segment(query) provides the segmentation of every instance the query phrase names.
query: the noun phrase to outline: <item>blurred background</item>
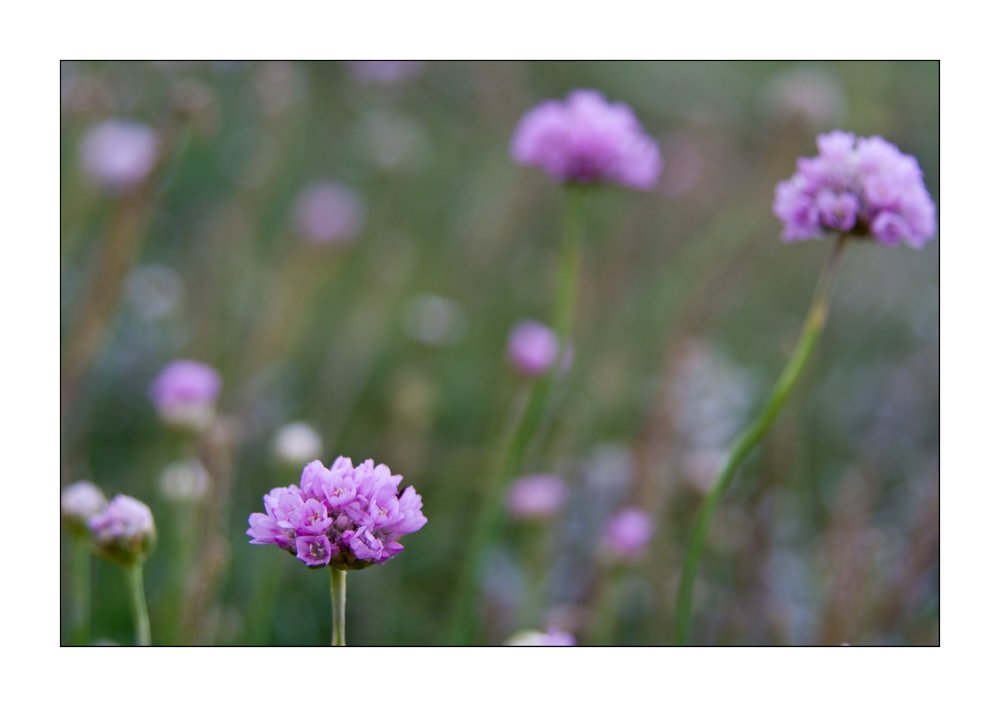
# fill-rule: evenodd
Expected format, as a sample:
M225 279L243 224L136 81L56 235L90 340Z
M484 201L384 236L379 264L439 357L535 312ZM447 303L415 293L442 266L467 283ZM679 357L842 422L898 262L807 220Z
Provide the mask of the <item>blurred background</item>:
M574 339L574 359L522 472L558 476L566 491L556 508L529 518L510 514L499 538L477 562L477 642L498 645L520 630L558 628L585 645L667 645L672 643L677 582L694 513L726 446L760 406L792 350L830 242L783 243L771 206L775 184L793 174L797 155L816 155L815 136L835 128L884 137L918 159L935 202L939 193L939 68L936 62L783 63L779 62L328 62L61 63L61 485L87 479L107 493L132 495L152 507L160 541L144 571L154 644L318 645L330 640L329 576L274 548L248 545L247 519L272 487L296 483L306 461L342 456L385 463L422 495L427 523L387 565L348 574L347 634L350 645L448 644L459 581L509 408L522 381L504 357L509 331L522 318L549 322L564 195L542 172L515 165L507 154L511 134L526 109L576 88L594 88L629 105L663 152L664 173L649 193L605 186L590 197ZM845 255L827 329L798 387L716 513L695 591L696 644L923 644L939 643L939 258L936 238L922 251L852 242ZM215 421L197 433L164 426L148 394L150 383L168 362L182 358L208 363L223 377ZM132 627L122 569L94 558L90 642L132 643ZM654 520L655 532L643 553L627 559L610 556L601 538L611 518L625 507L640 507ZM155 138L155 155L116 157L91 132L112 119ZM70 535L63 533L62 643L71 643Z

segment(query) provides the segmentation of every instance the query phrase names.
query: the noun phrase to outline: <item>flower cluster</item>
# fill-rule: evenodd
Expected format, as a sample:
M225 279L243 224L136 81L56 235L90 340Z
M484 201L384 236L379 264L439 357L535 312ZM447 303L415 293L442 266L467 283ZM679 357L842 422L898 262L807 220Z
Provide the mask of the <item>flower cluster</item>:
M156 533L152 513L148 506L135 498L118 494L102 512L92 516L88 522L97 549L108 558L125 564L131 564L144 560L152 552L156 539Z
M175 360L167 365L152 383L149 394L161 418L165 423L198 430L202 429L213 419L215 412L215 402L222 386L220 374L212 367L200 362L188 360Z
M851 133L836 131L817 137L819 156L812 158L799 158L796 172L791 179L777 184L773 211L785 224L782 236L785 242L822 237L824 229L871 237L885 245L896 245L903 242L914 248L922 248L936 233L935 206L924 184L923 175L915 158L904 154L894 145L878 136L857 138Z
M411 485L403 491L397 490L403 476L392 474L385 464L375 465L370 459L354 468L350 458L338 457L329 470L319 461L313 461L304 468L299 488L295 485L273 489L264 498L265 513L251 513L247 535L252 537L251 544L274 544L311 566L331 565L339 569L360 569L373 564L383 564L404 549L398 541L402 535L418 531L428 521L421 512L422 500Z
M566 102L546 101L524 115L513 135L510 150L512 158L520 164L541 167L554 181L586 184L607 181L638 189L649 189L657 182L662 166L659 148L655 140L646 135L631 109L623 103L608 103L600 92L592 90L575 90L568 94Z

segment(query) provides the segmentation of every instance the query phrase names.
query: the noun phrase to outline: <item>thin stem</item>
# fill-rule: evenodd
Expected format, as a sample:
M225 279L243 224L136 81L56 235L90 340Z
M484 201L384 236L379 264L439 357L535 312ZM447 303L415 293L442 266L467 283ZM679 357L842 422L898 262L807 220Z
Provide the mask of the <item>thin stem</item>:
M79 539L74 538L72 550L74 598L74 626L72 636L74 645L87 645L89 636L91 605L90 593L91 583L91 553L89 547Z
M696 514L694 530L688 545L678 594L676 636L678 645L687 645L690 641L693 593L695 577L714 512L722 496L733 480L741 464L763 438L801 374L826 321L830 298L840 258L847 236L841 233L834 245L819 281L796 347L764 407L755 419L744 429L731 446L722 469L709 493L703 500Z
M137 562L125 567L129 590L131 606L136 635L136 644L140 646L151 646L150 626L144 593L142 570L143 562Z
M345 630L346 584L346 571L330 566L331 578L332 622L332 646L346 646Z
M587 194L586 187L570 186L567 190L567 200L557 277L553 317L554 327L564 354L571 335L581 257ZM559 367L557 363L556 373Z
M559 359L548 374L531 388L526 405L523 395L518 397L495 470L492 477L482 511L475 526L459 585L452 631L452 643L465 646L473 641L476 609L476 579L484 550L494 544L502 529L503 491L521 467L547 410L555 380L560 372L571 334L582 248L587 188L572 185L567 188L565 216L557 270L553 322L561 347Z

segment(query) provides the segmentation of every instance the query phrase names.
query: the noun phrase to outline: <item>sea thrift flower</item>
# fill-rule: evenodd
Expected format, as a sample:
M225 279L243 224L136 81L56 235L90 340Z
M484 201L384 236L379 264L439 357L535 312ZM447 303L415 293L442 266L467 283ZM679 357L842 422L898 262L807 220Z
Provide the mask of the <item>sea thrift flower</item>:
M110 559L126 564L131 564L142 561L151 553L156 541L156 533L152 513L147 505L129 496L117 495L102 512L92 517L87 524L93 534L97 549Z
M215 415L215 401L221 389L221 378L215 369L203 363L187 360L176 360L167 365L152 383L149 394L162 420L168 424L191 428L197 431L204 428Z
M81 163L86 174L102 185L115 191L124 191L140 183L154 167L160 152L159 140L153 130L145 124L129 120L112 119L104 122L91 129L84 137L81 146Z
M526 518L533 518L542 517L554 514L561 507L566 495L565 485L559 477L551 475L529 475L516 480L511 487L507 500L507 507L512 516Z
M510 363L520 372L530 377L536 377L545 372L557 359L559 352L559 343L555 333L547 327L533 320L523 320L516 324L509 335L507 347L507 353Z
M885 245L896 245L903 242L914 248L922 248L936 233L935 206L924 184L923 175L915 158L904 153L881 137L855 138L855 134L836 131L817 137L819 155L814 158L798 158L798 171L788 180L780 182L776 188L773 212L785 225L782 235L785 242L822 237L826 229L870 237Z
M304 241L312 243L345 242L353 240L363 227L365 219L365 207L363 201L350 188L335 182L312 184L303 190L298 197L293 207L293 218L297 232Z
M546 101L524 115L516 129L510 145L510 154L514 160L523 165L540 167L555 181L585 184L609 181L638 189L649 189L655 184L660 174L662 164L658 144L645 133L629 107L621 103L608 103L602 93L592 90L575 90L568 94L566 102Z
M605 541L609 548L616 554L623 557L634 557L639 555L645 548L653 534L653 523L645 512L637 508L628 508L616 515L609 524L605 533Z
M64 521L72 532L79 535L87 529L87 523L90 518L104 510L108 504L103 492L95 485L88 481L79 481L63 489L61 493L61 514Z
M392 475L388 467L368 460L354 468L349 458L338 457L329 470L319 461L314 461L304 467L300 485L272 489L264 498L265 513L252 513L249 518L251 544L275 544L312 567L331 565L338 569L360 569L373 564L383 564L404 549L398 541L402 536L419 530L427 521L421 511L422 499L411 486L400 492L401 475Z

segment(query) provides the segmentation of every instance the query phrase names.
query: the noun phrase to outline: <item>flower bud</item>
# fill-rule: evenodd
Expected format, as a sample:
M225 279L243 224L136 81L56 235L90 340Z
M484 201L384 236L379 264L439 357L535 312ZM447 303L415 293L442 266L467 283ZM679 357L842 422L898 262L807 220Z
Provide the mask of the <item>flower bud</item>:
M156 533L152 513L147 505L131 497L118 494L102 512L90 518L88 526L93 535L97 550L108 559L128 565L144 561L153 551L156 541Z

